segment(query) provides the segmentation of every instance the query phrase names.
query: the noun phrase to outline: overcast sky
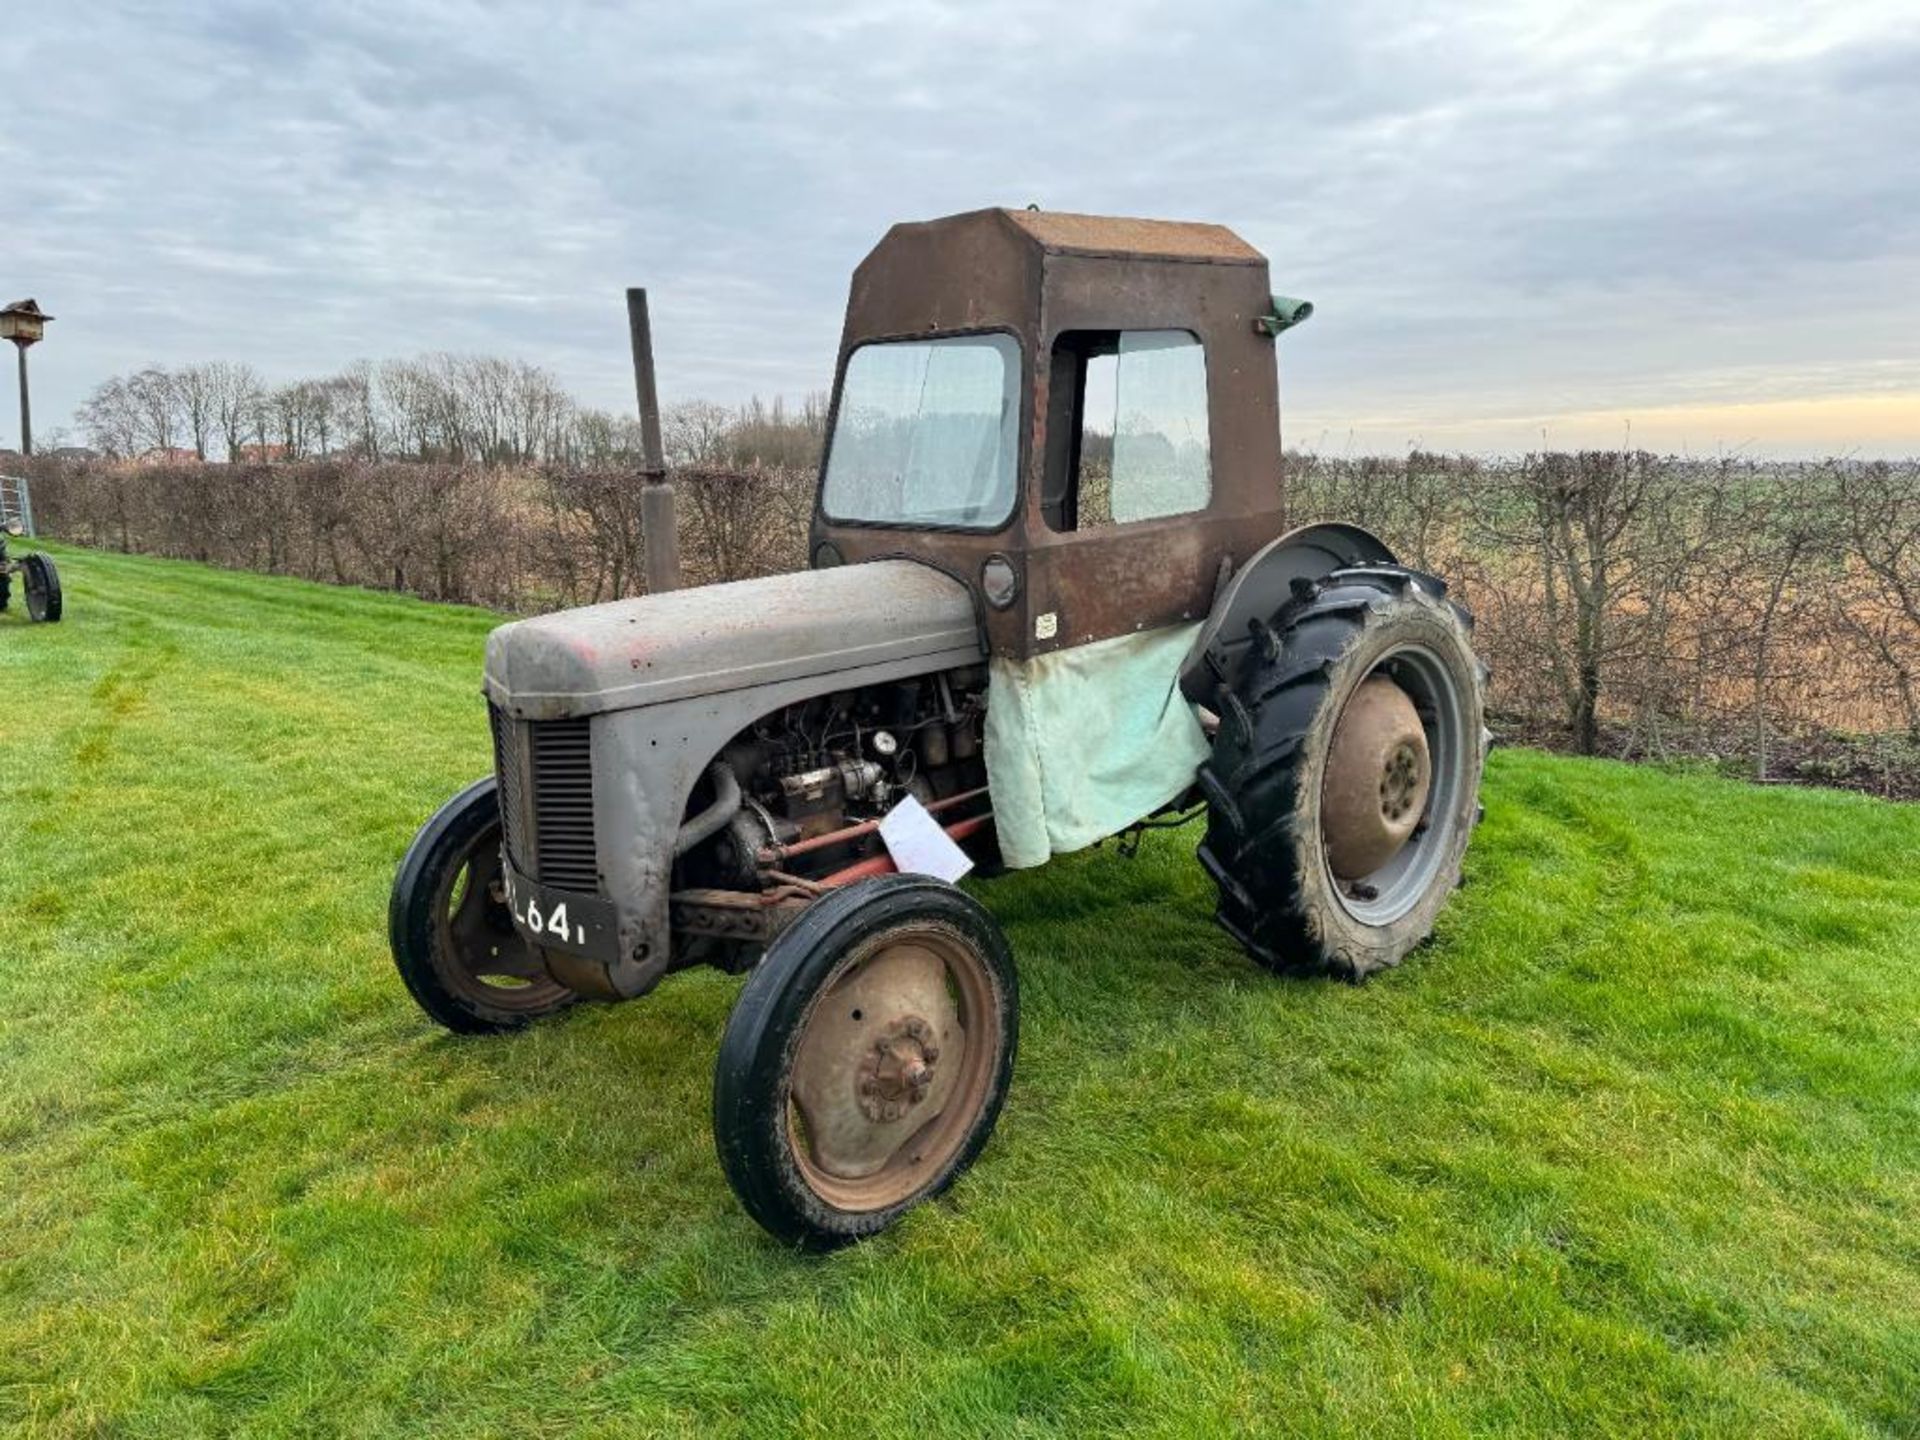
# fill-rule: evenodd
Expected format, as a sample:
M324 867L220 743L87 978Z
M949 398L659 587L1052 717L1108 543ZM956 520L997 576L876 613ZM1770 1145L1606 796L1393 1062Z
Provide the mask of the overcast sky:
M848 272L890 223L996 204L1224 221L1270 255L1275 288L1315 299L1315 320L1281 340L1286 436L1314 449L1398 452L1411 442L1489 452L1583 442L1755 453L1920 453L1920 5L1911 0L1404 4L1390 1L1047 5L1034 0L831 4L403 1L271 4L144 0L5 0L0 57L0 301L33 294L58 319L32 360L42 438L106 375L151 361L244 359L275 380L329 371L353 359L443 350L520 355L548 366L586 403L631 405L622 287L651 287L665 398L796 395L828 385ZM18 437L9 388L0 392L0 439Z

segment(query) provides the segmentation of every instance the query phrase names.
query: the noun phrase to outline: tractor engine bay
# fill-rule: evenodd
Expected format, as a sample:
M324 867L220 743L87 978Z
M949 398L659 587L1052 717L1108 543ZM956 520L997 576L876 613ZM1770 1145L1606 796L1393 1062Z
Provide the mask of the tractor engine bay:
M771 871L812 880L835 879L842 870L886 856L876 823L907 796L915 798L961 837L983 829L988 808L982 745L988 674L983 665L808 699L764 717L722 749L717 762L740 788L739 807L710 843L684 857L687 883L761 889ZM694 810L713 802L719 785L711 771L694 797Z

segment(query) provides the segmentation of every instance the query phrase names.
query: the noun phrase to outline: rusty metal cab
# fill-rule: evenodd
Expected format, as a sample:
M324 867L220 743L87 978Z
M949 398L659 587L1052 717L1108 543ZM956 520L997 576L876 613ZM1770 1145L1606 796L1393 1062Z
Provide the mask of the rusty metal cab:
M1276 321L1266 258L1222 225L989 209L892 228L854 273L836 371L829 444L811 534L815 565L902 555L936 565L966 583L977 597L992 653L1015 659L1207 616L1225 569L1236 569L1282 532L1283 494L1275 350ZM1006 514L971 524L890 523L835 513L831 484L852 365L867 347L895 342L988 335L1008 336L1018 355L1016 491ZM1112 524L1090 524L1078 506L1088 371L1121 335L1190 334L1204 359L1209 495L1199 508ZM986 567L997 560L1013 573L996 586Z

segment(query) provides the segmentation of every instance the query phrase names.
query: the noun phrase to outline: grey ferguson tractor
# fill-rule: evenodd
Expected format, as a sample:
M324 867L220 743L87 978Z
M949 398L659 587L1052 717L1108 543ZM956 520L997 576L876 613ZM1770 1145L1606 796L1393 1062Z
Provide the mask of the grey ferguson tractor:
M509 1030L583 999L626 1000L696 963L751 973L728 1020L716 1067L712 1127L723 1170L750 1215L782 1240L822 1249L875 1233L952 1182L979 1154L1000 1111L1015 1061L1018 988L1010 948L987 908L950 881L966 860L1021 868L1147 823L1206 813L1198 859L1217 886L1219 923L1263 968L1357 980L1399 961L1428 934L1455 886L1475 820L1484 753L1483 683L1466 612L1362 529L1335 523L1284 531L1274 338L1311 308L1270 295L1265 258L1220 226L993 209L893 228L853 275L806 572L623 600L504 625L490 636L484 665L496 770L447 802L414 839L392 891L390 935L399 972L423 1009L456 1032Z

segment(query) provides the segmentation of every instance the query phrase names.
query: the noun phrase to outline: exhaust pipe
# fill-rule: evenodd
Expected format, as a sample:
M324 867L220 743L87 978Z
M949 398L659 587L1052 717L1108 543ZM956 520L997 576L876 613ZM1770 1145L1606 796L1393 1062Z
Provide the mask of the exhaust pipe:
M636 287L627 289L631 341L642 438L643 459L641 513L644 548L645 582L649 594L679 588L676 504L673 488L666 478L646 290Z

